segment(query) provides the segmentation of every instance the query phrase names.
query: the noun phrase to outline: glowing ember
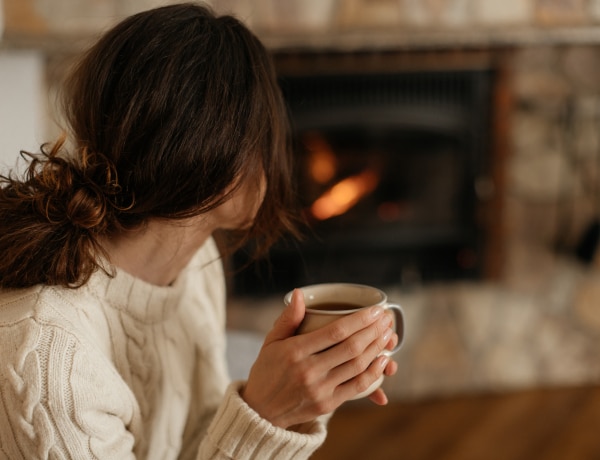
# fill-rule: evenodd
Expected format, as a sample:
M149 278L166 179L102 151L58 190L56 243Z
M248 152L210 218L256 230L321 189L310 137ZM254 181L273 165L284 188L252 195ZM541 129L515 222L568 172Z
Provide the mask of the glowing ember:
M319 220L324 220L347 212L351 208L364 196L374 190L378 183L379 179L376 173L370 170L366 170L357 175L349 177L337 183L317 199L312 205L310 209L312 215Z

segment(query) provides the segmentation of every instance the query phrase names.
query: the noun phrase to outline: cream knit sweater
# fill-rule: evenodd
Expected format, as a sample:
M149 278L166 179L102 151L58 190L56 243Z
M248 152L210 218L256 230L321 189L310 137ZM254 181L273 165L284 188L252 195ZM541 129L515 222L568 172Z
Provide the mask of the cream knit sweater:
M111 277L98 270L85 286L76 290L47 286L21 290L0 291L0 459L217 459L307 459L325 438L325 426L320 422L308 423L297 431L288 431L273 426L249 408L239 396L241 382L229 384L225 362L225 307L223 273L215 243L210 239L171 287L156 287L119 270Z

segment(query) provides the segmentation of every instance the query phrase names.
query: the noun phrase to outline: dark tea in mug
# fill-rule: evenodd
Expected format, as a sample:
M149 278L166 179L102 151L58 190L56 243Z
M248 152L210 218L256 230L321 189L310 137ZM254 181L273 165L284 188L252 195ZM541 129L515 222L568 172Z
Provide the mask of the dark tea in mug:
M364 307L363 305L344 302L325 302L313 304L307 307L313 310L328 311L337 311L356 310Z

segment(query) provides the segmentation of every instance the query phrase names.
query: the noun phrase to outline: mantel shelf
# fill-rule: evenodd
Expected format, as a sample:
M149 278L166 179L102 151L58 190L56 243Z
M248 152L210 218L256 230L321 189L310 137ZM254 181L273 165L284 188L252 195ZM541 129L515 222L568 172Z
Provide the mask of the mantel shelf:
M600 45L600 26L570 27L508 27L496 28L418 29L414 28L401 30L389 28L334 30L299 30L286 32L278 30L254 30L267 47L275 51L297 50L316 51L354 51L393 50L422 51L433 50L511 48L530 46L587 45ZM44 52L77 52L92 42L98 35L93 33L60 33L49 31L41 33L22 34L6 31L0 42L0 49L39 49Z

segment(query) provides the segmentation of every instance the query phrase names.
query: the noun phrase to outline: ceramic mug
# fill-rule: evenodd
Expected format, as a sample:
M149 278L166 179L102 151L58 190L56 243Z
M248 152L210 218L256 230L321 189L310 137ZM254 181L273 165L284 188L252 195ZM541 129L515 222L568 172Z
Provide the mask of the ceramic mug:
M404 339L404 316L402 308L398 304L390 303L386 294L378 288L366 285L347 283L323 283L301 287L304 297L306 308L305 318L297 330L297 334L307 333L318 329L343 316L354 313L361 309L380 305L393 319L392 329L398 336L398 344L391 350L385 350L380 354L390 356L396 353L402 346ZM357 399L367 396L377 389L383 383L383 375L365 391L351 399ZM284 302L287 306L291 301L293 290L284 295Z

